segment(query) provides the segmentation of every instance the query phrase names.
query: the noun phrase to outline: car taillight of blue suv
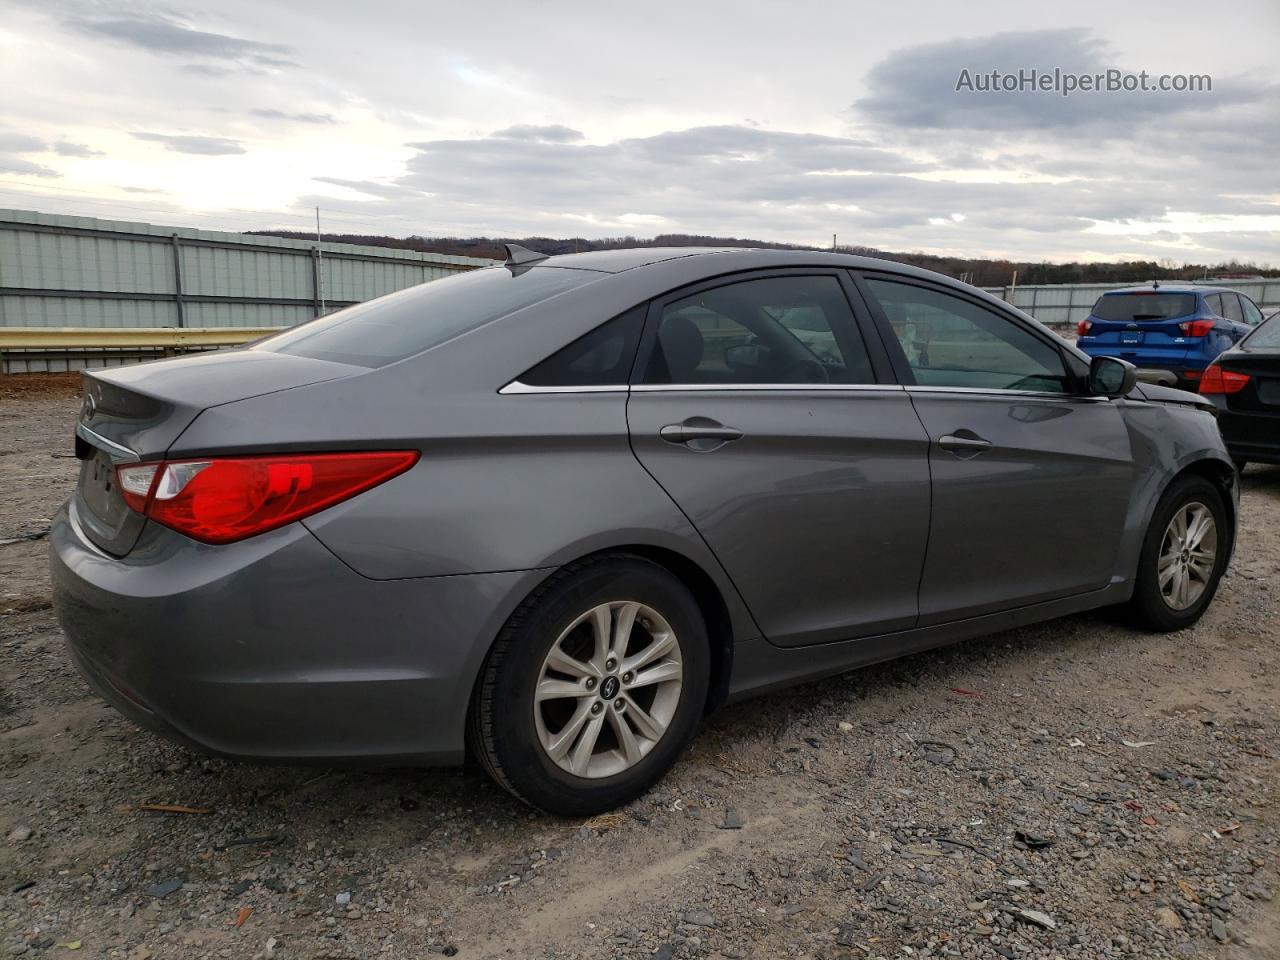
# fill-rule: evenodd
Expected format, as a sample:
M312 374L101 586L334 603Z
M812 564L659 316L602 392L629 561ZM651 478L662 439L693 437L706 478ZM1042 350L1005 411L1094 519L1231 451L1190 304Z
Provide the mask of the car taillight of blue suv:
M1078 347L1089 355L1118 357L1137 366L1140 379L1196 391L1204 369L1221 353L1230 348L1263 319L1260 309L1245 295L1219 287L1195 285L1162 286L1156 284L1107 292L1097 300L1089 317L1077 323Z

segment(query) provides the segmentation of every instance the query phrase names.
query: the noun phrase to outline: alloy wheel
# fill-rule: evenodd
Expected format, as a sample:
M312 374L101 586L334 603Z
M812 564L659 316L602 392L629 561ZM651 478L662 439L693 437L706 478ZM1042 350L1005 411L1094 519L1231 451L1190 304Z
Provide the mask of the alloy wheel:
M1216 522L1209 507L1198 501L1190 501L1177 510L1171 519L1164 535L1157 564L1159 589L1165 603L1173 610L1180 611L1190 608L1199 600L1210 584L1215 567L1218 545Z
M595 606L578 616L560 635L545 656L534 691L534 721L540 745L554 764L576 776L593 779L617 775L638 763L664 736L678 707L685 675L680 641L668 622L653 608L637 601L612 601Z

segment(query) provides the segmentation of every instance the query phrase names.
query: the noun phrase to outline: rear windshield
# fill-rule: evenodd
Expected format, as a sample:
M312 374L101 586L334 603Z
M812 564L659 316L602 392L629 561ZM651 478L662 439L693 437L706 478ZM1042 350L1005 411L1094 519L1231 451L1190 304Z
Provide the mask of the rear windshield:
M1093 316L1102 320L1136 322L1165 320L1189 315L1195 312L1195 295L1182 293L1143 293L1139 294L1107 294L1099 298L1092 311Z
M423 351L491 321L599 278L598 272L559 268L527 269L515 272L502 267L480 269L424 284L368 301L299 325L256 344L255 349L369 367L379 367Z
M1250 348L1273 348L1280 347L1280 312L1269 318L1256 328L1246 339L1242 345L1246 345Z

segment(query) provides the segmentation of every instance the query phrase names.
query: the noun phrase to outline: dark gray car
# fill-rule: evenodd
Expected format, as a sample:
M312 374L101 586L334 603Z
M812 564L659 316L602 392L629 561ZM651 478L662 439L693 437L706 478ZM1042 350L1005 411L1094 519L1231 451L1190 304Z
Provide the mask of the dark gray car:
M87 373L76 449L83 462L78 491L57 518L51 536L56 605L80 670L103 696L141 724L213 752L246 758L456 764L469 749L504 787L537 807L566 814L603 810L641 794L670 767L708 709L739 698L959 639L1098 607L1124 604L1137 625L1165 631L1194 624L1211 600L1233 547L1238 488L1209 403L1190 394L1135 382L1122 361L1087 357L1028 317L978 290L928 272L879 260L821 253L703 249L641 249L545 258L514 247L510 261L352 307L238 350Z

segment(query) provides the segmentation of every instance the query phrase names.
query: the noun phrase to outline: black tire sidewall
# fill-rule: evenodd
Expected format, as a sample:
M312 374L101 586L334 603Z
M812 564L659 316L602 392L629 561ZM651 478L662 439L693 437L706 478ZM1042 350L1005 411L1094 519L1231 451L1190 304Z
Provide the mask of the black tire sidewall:
M540 598L523 623L502 641L509 645L495 671L489 732L495 759L518 796L534 806L560 815L587 815L614 808L642 794L670 769L696 730L702 716L708 685L710 662L706 629L697 602L684 586L663 568L642 559L610 558L575 572ZM539 743L534 722L533 691L547 652L571 621L599 603L634 600L652 607L666 619L679 638L684 674L680 701L665 736L636 765L612 777L593 779L577 777L555 765Z
M1201 617L1214 598L1227 564L1231 548L1229 520L1221 492L1213 483L1202 477L1183 477L1174 483L1161 499L1153 515L1143 545L1131 608L1138 626L1164 631L1181 629L1194 625ZM1158 569L1159 553L1169 524L1175 513L1191 501L1198 501L1206 505L1213 514L1218 533L1217 555L1210 581L1201 597L1187 610L1177 611L1167 605L1159 588Z

